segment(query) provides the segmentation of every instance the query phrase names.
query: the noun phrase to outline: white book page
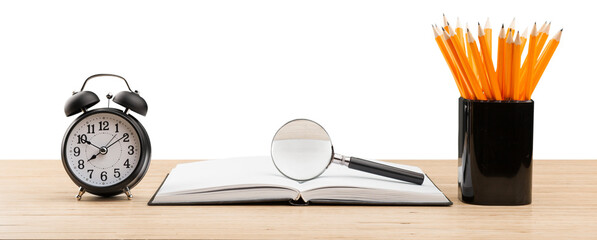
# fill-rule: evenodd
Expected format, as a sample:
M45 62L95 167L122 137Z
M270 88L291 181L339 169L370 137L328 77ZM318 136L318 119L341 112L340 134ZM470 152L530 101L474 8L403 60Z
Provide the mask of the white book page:
M249 157L247 158L240 158L202 161L177 165L170 173L160 190L157 196L175 195L179 194L192 193L208 192L216 190L237 189L241 189L263 187L274 187L287 188L296 190L300 184L288 178L279 173L272 162L270 157Z

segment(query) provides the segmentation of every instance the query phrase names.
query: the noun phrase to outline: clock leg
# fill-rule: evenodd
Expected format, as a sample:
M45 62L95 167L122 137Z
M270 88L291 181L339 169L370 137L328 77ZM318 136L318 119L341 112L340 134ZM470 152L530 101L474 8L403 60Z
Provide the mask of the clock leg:
M123 189L123 191L127 197L129 199L127 200L131 200L133 197L133 196L129 188L130 187L125 187L127 188Z
M76 199L79 200L81 200L82 195L87 191L82 187L80 187L79 190L78 194L76 195Z

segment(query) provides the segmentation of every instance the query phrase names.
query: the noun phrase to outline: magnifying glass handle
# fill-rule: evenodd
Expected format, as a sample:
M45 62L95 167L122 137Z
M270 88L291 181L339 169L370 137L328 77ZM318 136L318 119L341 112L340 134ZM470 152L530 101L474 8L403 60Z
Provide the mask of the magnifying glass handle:
M412 171L391 166L375 162L354 157L350 157L350 160L348 164L349 168L366 172L387 177L413 183L420 185L424 182L424 174Z

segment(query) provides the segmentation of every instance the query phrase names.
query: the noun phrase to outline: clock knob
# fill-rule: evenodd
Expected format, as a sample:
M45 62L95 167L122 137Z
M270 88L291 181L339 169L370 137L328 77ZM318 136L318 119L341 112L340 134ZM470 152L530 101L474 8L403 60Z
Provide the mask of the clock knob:
M74 94L68 99L65 105L64 110L67 117L76 114L97 104L100 100L96 94L92 92L88 91L83 91Z
M145 100L136 93L128 91L124 91L120 92L114 96L113 101L114 102L141 115L145 116L148 110L148 106Z

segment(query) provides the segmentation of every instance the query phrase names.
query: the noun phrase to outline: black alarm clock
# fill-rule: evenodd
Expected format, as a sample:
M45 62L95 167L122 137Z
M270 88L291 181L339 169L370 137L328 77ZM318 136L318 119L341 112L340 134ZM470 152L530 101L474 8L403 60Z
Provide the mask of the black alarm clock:
M145 117L148 109L146 101L139 95L138 91L132 91L127 81L123 77L112 74L96 74L86 79L80 91L74 93L67 101L64 109L66 117L81 113L68 128L63 138L62 145L62 163L71 180L80 188L76 197L79 201L85 192L107 197L125 193L128 199L132 199L131 189L142 180L148 169L150 162L151 148L149 136L141 123L127 111L130 110ZM88 109L97 104L100 100L96 94L90 91L84 91L85 85L92 78L107 76L123 79L129 90L120 92L113 97L113 102L123 107L124 110L109 107L109 102L112 97L111 93L107 95L108 101L108 108Z

